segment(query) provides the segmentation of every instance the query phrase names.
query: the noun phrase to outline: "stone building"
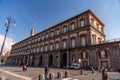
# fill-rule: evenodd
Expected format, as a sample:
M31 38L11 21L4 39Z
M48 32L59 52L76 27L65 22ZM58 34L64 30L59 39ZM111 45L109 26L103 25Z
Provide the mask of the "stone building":
M13 45L12 46L11 54L8 61L10 63L8 64L13 64L20 65L24 63L28 64L30 66L43 66L46 64L47 64L51 67L66 67L66 68L72 63L79 63L77 59L81 59L81 64L83 68L87 68L91 66L95 66L94 67L99 69L103 66L110 69L110 68L116 70L120 65L120 58L119 60L120 54L120 42L118 41L108 42L107 43L105 38L106 36L104 33L104 25L98 18L91 10L88 10L84 12L79 14L49 28L43 31L36 34L34 34L34 29L32 29L30 37L27 38Z

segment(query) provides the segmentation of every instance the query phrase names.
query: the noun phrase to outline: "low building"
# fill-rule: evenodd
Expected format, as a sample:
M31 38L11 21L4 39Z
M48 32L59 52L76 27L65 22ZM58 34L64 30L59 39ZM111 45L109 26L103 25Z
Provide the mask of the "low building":
M115 70L120 66L120 58L119 60L120 54L120 41L106 42L106 36L104 33L104 25L98 18L91 10L88 10L84 12L79 14L49 28L43 31L36 34L34 34L34 29L32 29L31 34L31 36L13 45L12 46L11 54L8 61L9 61L9 64L13 64L20 65L24 63L25 63L31 66L43 66L46 64L47 64L51 67L62 67L67 68L70 64L75 63L79 63L78 60L81 59L81 64L83 68L89 68L90 66L94 66L94 67L99 69L103 66L110 69L111 68Z

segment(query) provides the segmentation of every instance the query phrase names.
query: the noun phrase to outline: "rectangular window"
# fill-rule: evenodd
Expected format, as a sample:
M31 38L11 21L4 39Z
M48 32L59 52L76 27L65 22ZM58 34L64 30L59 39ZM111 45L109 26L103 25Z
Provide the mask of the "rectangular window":
M53 37L53 30L51 33L51 37Z
M48 38L48 34L46 34L46 40Z
M101 27L101 31L103 34L103 27Z
M99 30L99 24L97 22L96 25L97 30Z
M42 40L44 40L44 36L42 36Z
M64 33L68 32L67 31L66 27L64 27L63 30Z
M91 18L91 25L94 26L94 20L95 19Z
M60 31L61 30L57 30L57 35L59 35Z
M81 38L81 42L82 46L86 46L86 43L85 36L82 36Z
M72 39L72 48L76 47L75 46L75 39Z
M66 41L63 41L63 47L65 50L66 46Z
M43 45L41 48L41 52L43 52Z
M50 44L50 51L54 50L53 49L53 44Z
M75 23L71 23L71 30L74 30L75 28Z
M45 51L47 51L48 50L48 46L46 45L45 47Z
M39 52L39 48L37 48L37 52Z
M96 44L96 35L93 35L93 45Z
M59 47L59 43L57 41L56 46L56 51Z
M84 51L83 55L83 59L86 59L87 57L86 53Z
M84 27L85 23L83 18L81 21L80 19L80 26L83 27Z
M101 58L107 58L107 56L105 52L106 51L101 51L100 54Z
M101 38L98 38L98 44L102 43L101 42Z

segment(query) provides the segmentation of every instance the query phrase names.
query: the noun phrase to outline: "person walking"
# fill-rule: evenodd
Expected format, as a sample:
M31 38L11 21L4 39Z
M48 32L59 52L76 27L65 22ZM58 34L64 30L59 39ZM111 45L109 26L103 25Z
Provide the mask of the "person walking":
M26 71L27 69L27 67L25 63L23 66L23 71Z
M91 66L92 73L94 73L94 71L95 71L93 66Z
M48 77L49 72L49 68L48 65L45 65L45 80L49 80L49 75Z

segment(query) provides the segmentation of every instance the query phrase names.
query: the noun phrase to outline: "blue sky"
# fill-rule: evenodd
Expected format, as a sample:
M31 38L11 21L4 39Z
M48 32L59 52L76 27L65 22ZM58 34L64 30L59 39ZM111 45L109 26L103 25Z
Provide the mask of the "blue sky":
M6 17L11 15L16 21L16 27L10 26L10 30L7 36L15 43L16 42L18 42L29 37L30 35L31 28L33 28L35 29L35 33L37 33L46 29L69 18L78 14L86 10L91 9L95 14L105 25L105 29L106 39L120 38L120 17L120 0L0 0L0 34L2 37L5 33L5 28L4 24L5 24Z

